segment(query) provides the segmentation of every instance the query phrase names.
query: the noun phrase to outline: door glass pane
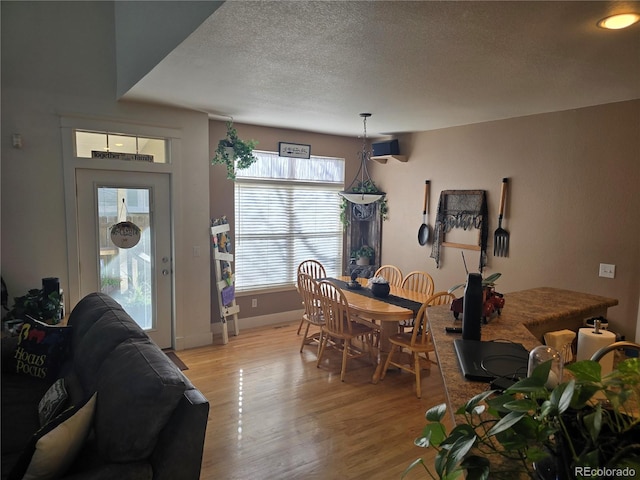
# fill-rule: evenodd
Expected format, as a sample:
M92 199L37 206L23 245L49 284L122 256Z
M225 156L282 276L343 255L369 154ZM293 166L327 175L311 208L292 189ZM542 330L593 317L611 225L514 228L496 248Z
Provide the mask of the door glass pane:
M127 160L150 161L154 163L168 163L168 158L167 149L168 145L167 140L160 138L143 137L137 136L112 134L105 132L90 132L77 130L75 133L75 144L76 156L80 158L94 158L93 152L110 152L114 154L132 154L121 158L115 155L114 159ZM134 154L145 155L144 160L130 156Z
M151 242L152 234L150 218L150 190L146 188L124 188L98 187L99 251L99 261L100 289L120 303L123 307L143 329L153 328L152 275L152 259ZM123 249L116 246L111 240L111 227L119 222L131 221L141 229L141 239L135 247Z

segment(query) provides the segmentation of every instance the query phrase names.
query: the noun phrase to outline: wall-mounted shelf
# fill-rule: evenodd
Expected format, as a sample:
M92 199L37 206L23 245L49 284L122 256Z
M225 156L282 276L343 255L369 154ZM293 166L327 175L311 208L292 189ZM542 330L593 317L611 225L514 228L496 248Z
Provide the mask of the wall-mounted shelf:
M384 155L380 156L377 156L371 157L371 159L379 162L384 164L385 163L390 159L394 159L400 162L407 162L408 160L407 156L401 155Z

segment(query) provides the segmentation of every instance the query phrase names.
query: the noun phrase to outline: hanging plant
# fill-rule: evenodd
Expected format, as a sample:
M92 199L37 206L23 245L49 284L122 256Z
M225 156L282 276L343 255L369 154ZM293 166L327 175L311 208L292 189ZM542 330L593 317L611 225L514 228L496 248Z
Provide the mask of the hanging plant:
M348 193L366 193L370 194L381 193L381 192L370 178L363 182L359 181L351 188ZM347 227L349 223L347 212L351 202L350 202L343 196L340 208L340 219L342 224ZM386 196L384 196L375 202L378 204L378 212L383 221L387 219L388 213L388 205Z
M258 142L253 140L244 141L238 138L237 131L233 126L233 124L230 120L227 124L227 134L226 138L220 140L216 149L214 157L211 162L213 164L222 164L226 166L227 174L227 179L235 180L236 176L236 169L246 169L258 160L253 154L253 150Z

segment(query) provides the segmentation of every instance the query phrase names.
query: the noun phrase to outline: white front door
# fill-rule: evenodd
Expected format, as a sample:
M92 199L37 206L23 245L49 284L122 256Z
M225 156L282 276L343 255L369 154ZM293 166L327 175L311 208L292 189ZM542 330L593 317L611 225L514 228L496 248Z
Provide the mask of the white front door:
M172 348L172 267L170 179L168 174L86 169L76 169L76 197L78 232L78 251L80 266L80 297L95 291L107 293L121 304L124 308L161 348ZM139 243L131 248L120 248L113 243L111 232L112 226L125 221L133 222L141 231Z

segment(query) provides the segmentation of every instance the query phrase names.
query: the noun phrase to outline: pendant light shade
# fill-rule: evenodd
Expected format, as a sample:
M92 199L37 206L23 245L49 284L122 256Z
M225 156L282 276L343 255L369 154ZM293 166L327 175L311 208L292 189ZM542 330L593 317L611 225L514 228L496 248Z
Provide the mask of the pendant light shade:
M367 163L371 158L371 151L368 147L367 142L367 134L366 125L367 119L372 115L369 113L359 113L363 120L363 139L362 150L358 153L360 164L358 171L350 185L345 191L339 192L340 195L350 202L356 204L367 204L376 202L385 197L385 192L379 191L368 172Z

